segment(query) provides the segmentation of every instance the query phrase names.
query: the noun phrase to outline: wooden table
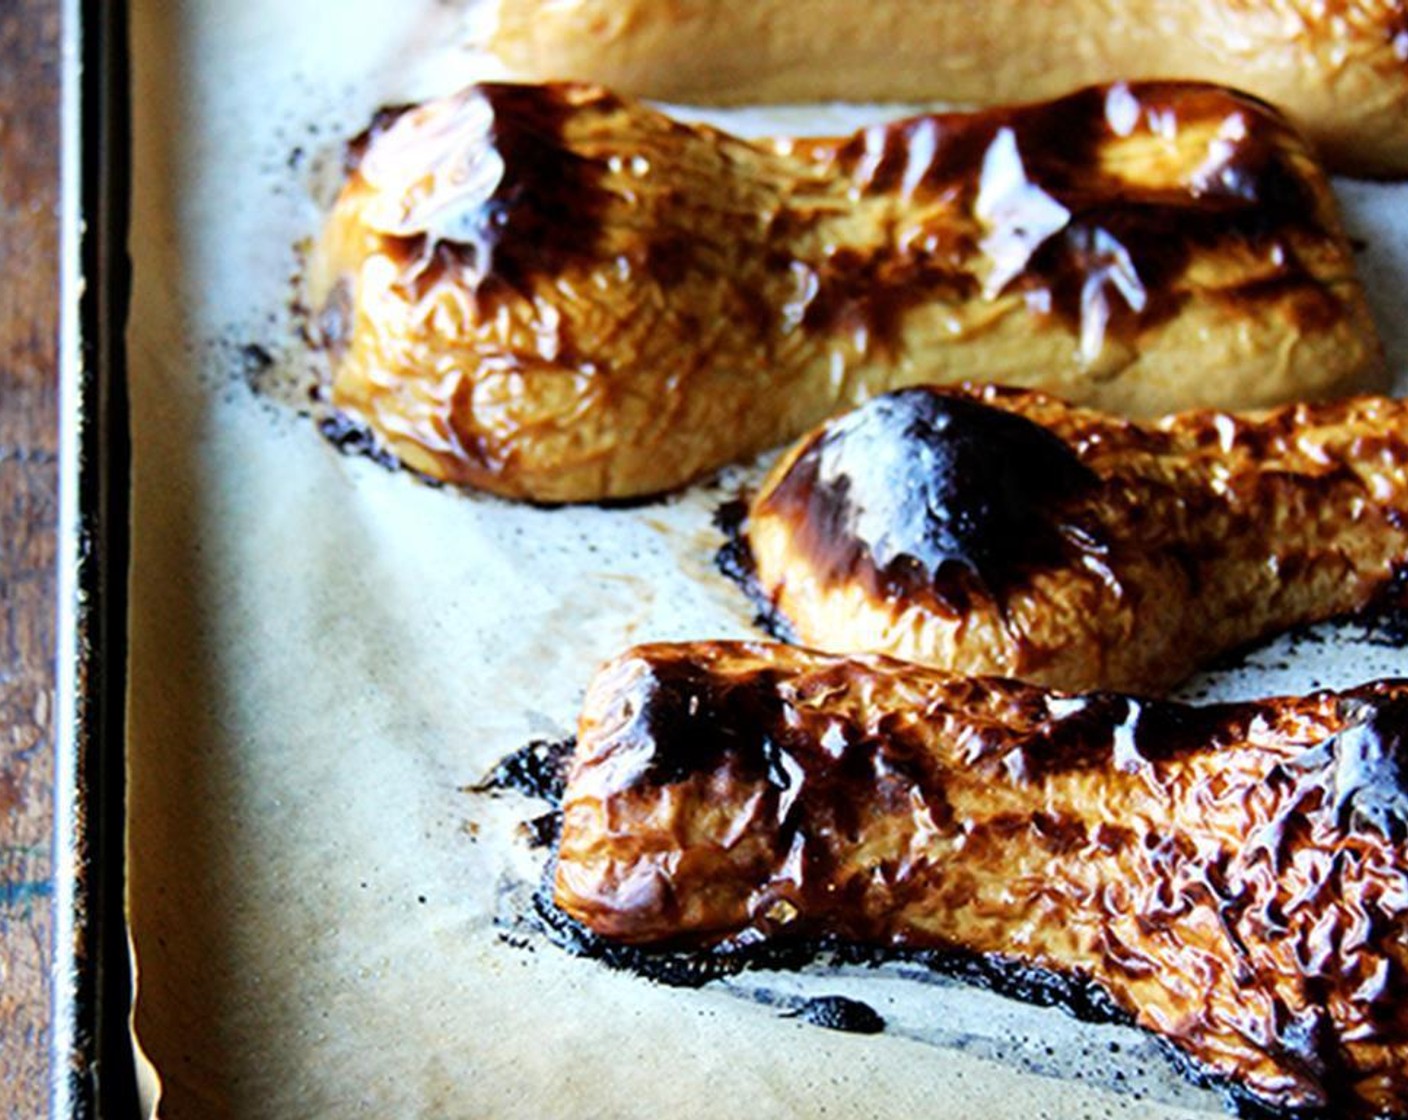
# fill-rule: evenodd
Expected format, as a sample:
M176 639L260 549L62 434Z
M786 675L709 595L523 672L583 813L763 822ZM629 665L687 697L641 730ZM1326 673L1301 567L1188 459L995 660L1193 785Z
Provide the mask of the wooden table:
M52 840L55 551L57 504L57 406L60 92L58 0L0 0L0 1117L28 1120L46 1115L49 1077L49 1012L53 890Z

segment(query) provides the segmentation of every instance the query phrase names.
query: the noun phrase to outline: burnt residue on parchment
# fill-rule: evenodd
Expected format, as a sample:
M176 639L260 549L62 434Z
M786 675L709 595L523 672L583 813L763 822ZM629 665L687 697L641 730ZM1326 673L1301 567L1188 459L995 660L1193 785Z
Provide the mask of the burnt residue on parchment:
M753 625L780 641L796 644L797 635L790 621L760 585L753 556L746 535L746 530L750 500L748 495L743 494L719 504L713 516L713 526L724 536L724 542L715 553L715 568L740 589L754 609Z
M560 909L553 900L549 882L534 894L534 906L543 933L561 948L614 969L628 971L669 986L694 987L750 970L802 970L814 966L878 966L890 963L915 963L941 976L957 979L1036 1006L1059 1007L1085 1021L1129 1024L1133 1021L1099 988L1074 976L1038 969L1019 961L961 950L881 948L829 937L753 942L729 942L705 948L645 949L603 939Z
M1365 608L1340 620L1340 624L1357 641L1379 646L1398 649L1408 646L1408 564L1400 563L1395 565L1391 578Z
M468 789L471 793L481 794L516 793L529 798L545 802L551 807L549 811L524 821L520 830L531 848L550 849L555 846L561 831L561 806L566 780L566 769L575 745L575 738L562 740L534 740L502 758L483 780Z
M885 1019L869 1005L861 1001L839 995L826 995L788 1001L784 1017L797 1018L812 1025L827 1029L860 1034L881 1034L885 1028Z
M668 987L696 989L753 973L785 972L820 977L901 969L909 983L942 985L952 981L1039 1008L1058 1009L1083 1022L1139 1029L1102 989L1076 976L1045 971L1024 962L961 950L884 949L830 938L724 946L702 949L646 950L604 940L560 910L552 900L550 865L544 883L535 891L519 888L512 913L500 917L503 942L523 950L543 939L572 954ZM728 992L815 1027L864 1034L891 1034L893 1025L867 1001L845 996L808 997L780 992L764 983L744 989L730 984ZM1241 1120L1334 1120L1330 1110L1275 1109L1227 1079L1208 1072L1161 1036L1141 1030L1154 1049L1191 1087L1216 1091ZM1118 1091L1142 1095L1120 1068L1111 1073L1106 1067L1107 1055L1086 1055L1097 1063L1082 1079L1105 1080ZM1110 1052L1118 1052L1119 1043L1110 1043Z
M382 446L368 425L340 411L333 411L317 420L317 430L333 448L344 455L366 458L386 470L396 472L403 469L403 465L398 458ZM428 484L435 484L435 480L425 479Z
M561 806L566 781L566 768L575 744L575 738L561 740L534 740L501 759L483 780L471 788L475 793L516 792L528 797L544 801L555 807Z

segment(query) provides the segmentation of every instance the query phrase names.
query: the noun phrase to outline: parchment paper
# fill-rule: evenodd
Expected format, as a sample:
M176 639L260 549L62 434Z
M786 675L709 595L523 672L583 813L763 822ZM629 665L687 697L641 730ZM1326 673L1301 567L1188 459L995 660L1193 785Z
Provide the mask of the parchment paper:
M291 307L297 243L315 232L343 139L359 130L377 105L449 91L487 70L463 44L476 10L429 0L249 0L213 3L140 0L134 5L136 294L130 348L135 454L129 772L130 919L139 979L134 1025L166 1118L678 1116L1174 1117L1222 1113L1218 1097L1185 1085L1146 1036L1123 1028L1095 1027L949 983L886 972L743 977L699 991L671 990L571 955L511 925L541 862L515 827L544 808L519 797L468 793L498 758L534 738L569 735L583 688L597 662L636 640L753 635L750 607L712 568L711 511L740 476L638 510L536 510L440 489L336 453L297 410L249 388L298 379L307 367ZM1324 630L1254 655L1246 669L1194 683L1190 695L1216 697L1293 691L1408 671L1405 654L1370 635ZM1342 193L1397 371L1408 370L1401 298L1408 269L1408 190L1345 183ZM887 1017L888 1031L873 1038L829 1032L784 1016L791 997L805 991L855 994ZM718 116L743 131L852 126L855 112L814 110Z

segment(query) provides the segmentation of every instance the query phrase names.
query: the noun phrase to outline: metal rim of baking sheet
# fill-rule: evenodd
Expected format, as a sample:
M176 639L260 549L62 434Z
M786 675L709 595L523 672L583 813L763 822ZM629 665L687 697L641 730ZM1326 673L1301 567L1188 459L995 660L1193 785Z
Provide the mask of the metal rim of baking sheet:
M63 0L61 7L61 118L60 467L56 673L54 865L56 878L51 1017L51 1116L77 1119L135 1116L138 1107L130 1028L131 981L124 906L124 749L129 460L124 352L130 271L126 250L128 167L127 7L123 0Z

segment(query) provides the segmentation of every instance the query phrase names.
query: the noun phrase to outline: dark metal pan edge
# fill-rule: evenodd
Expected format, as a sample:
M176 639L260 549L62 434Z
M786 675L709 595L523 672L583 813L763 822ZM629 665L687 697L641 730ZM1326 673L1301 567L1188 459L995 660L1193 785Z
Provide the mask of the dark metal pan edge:
M125 788L126 586L128 563L129 444L124 347L131 276L126 244L128 216L129 98L127 63L127 5L121 0L64 0L62 7L62 278L60 326L60 486L55 747L55 931L52 1018L52 1116L78 1119L136 1115L138 1106L130 1026L131 982L124 898Z

